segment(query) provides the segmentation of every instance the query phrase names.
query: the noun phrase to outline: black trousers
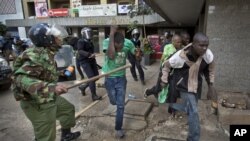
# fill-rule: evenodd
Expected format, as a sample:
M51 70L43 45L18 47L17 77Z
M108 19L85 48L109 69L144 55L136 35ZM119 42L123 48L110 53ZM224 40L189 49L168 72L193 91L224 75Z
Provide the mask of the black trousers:
M167 103L176 103L179 92L177 91L176 90L175 86L175 82L173 78L173 76L169 76L169 89L168 96L166 100ZM160 93L162 89L160 84L161 82L162 73L162 69L160 67L160 70L156 84L157 85L155 85L149 89L148 90L147 96L152 95L154 94L155 96L159 94ZM173 113L177 110L175 110L169 106L168 111L169 113Z
M92 78L93 77L99 75L99 74L96 61L92 61L90 62L85 62L81 63L81 65L86 74L88 78ZM96 88L95 81L92 81L88 83L88 85L90 89L92 95L95 94L96 94Z
M131 64L131 68L130 69L132 76L134 79L138 77L137 76L135 68L135 66L138 70L141 82L142 81L144 81L144 72L140 63L141 62L135 59L135 55L129 54L128 57L128 59Z
M159 91L160 93L162 89L160 84L161 82L161 80L162 72L160 68L160 72L159 72L157 81L155 85L149 89L148 88L149 93L148 96L151 95L156 94L154 95L158 95Z

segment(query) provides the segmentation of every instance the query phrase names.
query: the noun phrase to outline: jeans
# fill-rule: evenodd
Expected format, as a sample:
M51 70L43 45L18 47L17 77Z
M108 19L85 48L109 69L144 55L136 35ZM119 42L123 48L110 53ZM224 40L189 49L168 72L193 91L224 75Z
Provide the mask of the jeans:
M113 105L117 105L116 115L115 124L115 130L121 130L122 128L123 123L123 119L125 103L125 99L126 89L127 81L125 76L120 76L122 77L106 77L105 80L105 85L108 95L110 102Z
M187 92L180 92L181 97L182 101L182 103L181 104L175 103L170 104L171 107L179 111L182 111L187 113L188 115L188 120L189 130L188 137L188 141L199 141L200 135L200 126L198 112L197 104L198 100L195 94Z

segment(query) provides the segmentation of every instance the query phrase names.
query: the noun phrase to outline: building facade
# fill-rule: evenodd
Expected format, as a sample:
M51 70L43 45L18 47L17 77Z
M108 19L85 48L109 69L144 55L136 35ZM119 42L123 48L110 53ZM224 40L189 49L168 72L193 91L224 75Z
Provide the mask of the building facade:
M25 29L24 33L20 33L25 35L31 26L37 23L43 22L51 24L60 24L66 27L69 32L71 36L75 36L80 37L80 31L82 28L87 26L92 28L94 32L94 36L93 40L96 48L95 51L99 53L102 49L102 40L106 38L109 33L109 29L110 25L120 25L124 28L124 32L127 38L131 38L130 33L127 32L128 28L127 27L132 24L135 20L138 21L138 25L142 32L142 25L146 24L145 25L149 27L147 30L151 31L150 30L150 25L161 22L164 22L164 19L156 13L149 15L142 15L131 18L127 15L128 11L128 5L134 4L135 5L141 4L144 1L140 0L81 0L22 0L22 12L20 9L20 13L23 13L23 18L17 18L13 17L10 19L6 19L6 24L9 28L24 27ZM158 34L158 30L153 29L151 34ZM16 1L19 5L21 1Z

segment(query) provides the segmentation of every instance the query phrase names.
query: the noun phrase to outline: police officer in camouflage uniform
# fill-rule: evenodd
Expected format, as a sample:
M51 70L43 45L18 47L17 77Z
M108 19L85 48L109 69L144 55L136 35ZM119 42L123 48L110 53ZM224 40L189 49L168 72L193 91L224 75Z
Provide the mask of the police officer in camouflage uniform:
M37 24L31 27L29 31L29 36L35 47L28 49L21 54L16 60L14 64L14 85L13 89L16 100L20 102L21 107L25 114L31 122L33 126L35 135L36 141L55 141L56 135L56 119L59 120L62 127L61 141L69 141L77 138L80 136L80 132L71 132L70 128L75 126L75 111L74 106L61 96L60 95L67 92L67 89L65 85L57 83L58 78L59 74L56 69L56 64L54 60L54 56L61 46L64 38L68 35L65 29L59 25L55 25L51 26L42 22L41 24Z

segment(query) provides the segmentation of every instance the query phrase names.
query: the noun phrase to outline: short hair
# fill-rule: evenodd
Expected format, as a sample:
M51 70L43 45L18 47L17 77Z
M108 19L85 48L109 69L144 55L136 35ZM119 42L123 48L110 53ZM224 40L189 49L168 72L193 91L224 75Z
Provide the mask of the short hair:
M124 42L125 38L123 34L120 32L115 32L114 37L114 42L119 44L120 43Z
M193 42L195 43L206 40L208 41L209 40L208 37L203 33L199 32L195 34L193 38Z
M190 37L190 34L186 31L182 31L180 34L181 37L187 36L186 35Z
M178 39L182 39L180 35L178 34L174 34L172 38L172 40Z

